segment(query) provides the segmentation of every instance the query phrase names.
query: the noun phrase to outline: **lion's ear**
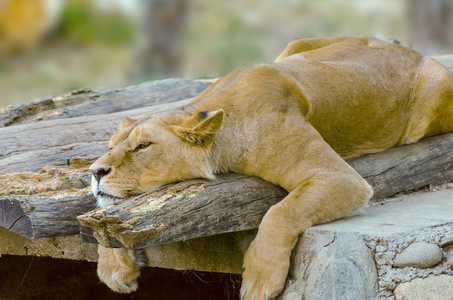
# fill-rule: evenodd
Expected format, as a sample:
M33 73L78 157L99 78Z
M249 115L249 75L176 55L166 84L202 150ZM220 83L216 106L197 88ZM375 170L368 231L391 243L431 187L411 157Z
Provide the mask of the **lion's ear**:
M224 115L224 111L220 109L216 111L202 111L197 114L192 116L185 121L182 126L173 125L171 128L176 134L184 140L194 144L207 147L210 146L222 124Z
M135 122L134 120L126 116L124 116L120 124L119 130L120 128L120 130L127 127L131 125Z

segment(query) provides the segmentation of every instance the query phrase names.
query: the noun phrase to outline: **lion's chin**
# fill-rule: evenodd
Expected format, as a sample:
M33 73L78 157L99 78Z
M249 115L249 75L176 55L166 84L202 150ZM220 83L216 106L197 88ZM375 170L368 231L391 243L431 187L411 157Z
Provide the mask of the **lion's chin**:
M99 190L100 189L96 186L93 187L93 193L96 198L98 207L104 207L106 206L128 198L133 198L145 194L151 193L164 185L165 184L159 183L152 183L144 188L137 188L132 191L124 192L125 196L123 197L116 196Z
M104 207L108 205L112 204L120 200L124 199L125 198L118 197L108 194L102 192L98 192L97 197L96 195L97 205L99 207Z

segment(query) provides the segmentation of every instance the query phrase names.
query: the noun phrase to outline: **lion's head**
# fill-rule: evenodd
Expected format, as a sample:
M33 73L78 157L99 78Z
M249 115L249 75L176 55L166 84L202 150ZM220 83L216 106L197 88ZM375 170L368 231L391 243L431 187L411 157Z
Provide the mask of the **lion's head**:
M109 146L109 152L103 155L91 165L90 170L92 174L92 190L97 199L99 206L105 206L121 198L125 198L147 192L168 183L175 182L191 178L214 178L213 170L209 163L207 158L214 139L223 122L223 110L203 111L193 115L180 111L164 112L150 115L135 121L125 116L120 125L120 131L112 136Z

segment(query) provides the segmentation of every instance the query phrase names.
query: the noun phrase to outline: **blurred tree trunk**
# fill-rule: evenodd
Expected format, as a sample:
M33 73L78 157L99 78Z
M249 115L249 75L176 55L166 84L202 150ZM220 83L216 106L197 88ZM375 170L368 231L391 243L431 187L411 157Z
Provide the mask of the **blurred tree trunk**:
M433 55L451 53L453 52L453 0L407 0L407 9L408 15L411 45L413 47L425 55Z
M189 3L189 0L142 0L142 12L134 60L135 60L135 67L134 74L143 80L157 79L162 78L177 77L181 76L181 69L183 53L183 45L185 33L185 28Z

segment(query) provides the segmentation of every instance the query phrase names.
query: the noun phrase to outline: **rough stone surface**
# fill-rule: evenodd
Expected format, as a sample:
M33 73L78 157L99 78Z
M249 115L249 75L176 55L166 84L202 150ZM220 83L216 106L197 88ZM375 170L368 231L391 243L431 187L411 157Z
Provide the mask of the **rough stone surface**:
M290 287L281 297L281 299L297 299L296 294L299 298L308 299L375 299L378 287L377 284L377 272L372 253L365 243L362 237L354 234L345 234L341 233L333 235L330 233L319 233L307 232L295 252L292 263L294 267L291 275L293 282ZM314 243L321 247L310 248Z
M403 268L403 267L426 268L432 267L438 264L442 259L442 253L441 249L437 246L432 244L422 242L420 243L414 243L410 245L400 253L396 255L394 265L396 267Z
M445 275L433 276L435 275L431 275L426 278L417 278L409 282L403 283L397 286L394 292L395 298L397 300L449 300L453 299L453 276Z
M447 266L451 269L449 270L453 270L453 245L449 245L445 246L441 249L444 251L447 262Z
M394 299L392 292L398 284L410 281L416 278L422 278L433 274L435 275L446 274L453 275L453 272L449 268L445 259L435 266L431 268L416 268L412 267L398 268L393 267L394 257L400 253L412 243L421 242L425 242L438 245L442 245L445 239L450 239L453 234L453 227L451 222L448 224L430 227L410 232L403 233L384 238L366 237L367 245L375 252L375 260L379 277L378 282L379 286L378 299Z
M317 287L314 295L319 299L374 299L377 291L377 273L376 268L371 251L366 246L363 240L357 239L354 235L336 235L336 240L330 245L324 248L326 255L326 266L322 273L321 280Z

